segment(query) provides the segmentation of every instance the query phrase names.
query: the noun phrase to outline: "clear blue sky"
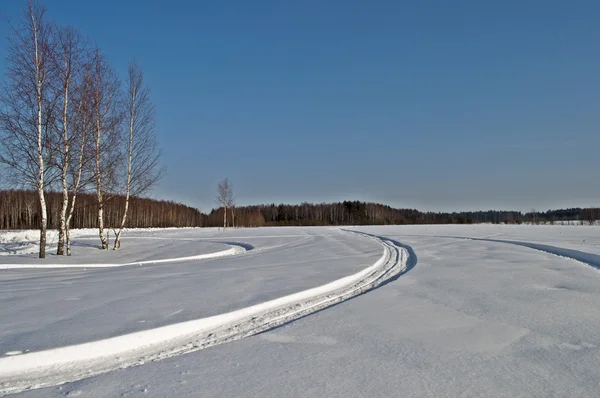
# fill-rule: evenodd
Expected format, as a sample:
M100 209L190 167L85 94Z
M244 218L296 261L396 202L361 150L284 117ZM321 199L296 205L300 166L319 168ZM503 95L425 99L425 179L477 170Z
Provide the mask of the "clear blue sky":
M142 64L157 107L158 134L169 173L154 192L154 197L174 199L209 210L213 205L217 182L226 176L233 180L239 203L322 201L353 199L377 201L395 206L438 210L503 208L521 210L600 205L600 1L507 0L503 1L358 1L354 0L190 1L63 0L46 2L50 18L79 27L104 50L120 73L134 56ZM2 36L6 36L6 17L17 19L25 1L0 1ZM0 69L4 70L5 40L0 46Z

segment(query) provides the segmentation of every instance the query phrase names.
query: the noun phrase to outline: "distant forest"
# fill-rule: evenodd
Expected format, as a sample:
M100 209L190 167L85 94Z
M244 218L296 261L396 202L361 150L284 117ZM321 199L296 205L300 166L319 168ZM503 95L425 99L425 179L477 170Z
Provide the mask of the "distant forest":
M235 225L247 227L268 226L315 226L338 225L393 225L416 224L456 224L495 223L518 224L526 222L533 223L548 223L578 220L582 223L593 223L600 218L600 209L589 209L575 208L524 213L517 211L498 211L494 210L466 212L423 212L413 209L399 209L380 204L355 201L343 201L345 202L316 204L304 203L297 205L276 204L239 207L235 208ZM204 226L222 226L223 209L214 209L205 217Z
M142 198L132 197L130 201L127 221L125 226L129 228L154 227L193 227L202 226L204 217L199 210L179 203ZM40 217L39 200L35 191L17 190L0 191L0 229L38 229L40 224ZM95 194L87 194L79 193L72 221L71 228L98 228L98 200ZM110 196L105 200L104 213L104 223L109 228L118 228L122 219L125 196ZM48 213L48 227L56 230L59 226L59 214L62 201L62 193L56 192L46 192L46 197Z
M228 208L228 225L239 227L282 226L372 225L440 224L504 223L508 224L533 223L551 223L577 220L583 224L590 224L600 220L600 208L575 208L524 213L516 211L485 211L445 213L441 212L423 212L413 209L399 209L380 204L355 201L343 201L345 202L316 204L304 203L297 205L274 204ZM223 208L214 209L208 214L201 213L198 209L175 202L132 197L126 227L130 228L153 227L223 227ZM0 191L0 229L35 229L39 227L40 210L36 192L23 190ZM73 228L97 228L97 196L90 194L80 194L73 218ZM124 197L116 195L105 201L105 222L110 229L118 226L122 216ZM57 192L47 192L49 228L58 228L60 205L63 196Z

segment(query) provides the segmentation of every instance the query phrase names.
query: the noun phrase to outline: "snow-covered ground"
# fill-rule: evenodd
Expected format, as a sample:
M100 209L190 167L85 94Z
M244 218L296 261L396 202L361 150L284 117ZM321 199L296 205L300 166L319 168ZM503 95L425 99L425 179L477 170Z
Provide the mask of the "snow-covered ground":
M410 226L345 228L369 233L363 236L337 228L283 228L128 232L121 252L101 253L90 236L80 235L78 253L67 261L100 263L99 256L113 256L111 263L125 263L140 254L146 260L191 256L241 245L247 250L228 257L109 268L20 269L0 270L0 352L18 355L0 357L0 387L12 357L23 362L44 350L91 342L226 313L357 275L364 281L373 273L360 271L397 264L396 272L407 271L396 279L391 273L380 277L388 282L355 298L265 332L206 349L84 378L67 384L23 392L21 396L41 397L71 395L102 397L113 396L557 396L596 396L600 390L600 271L600 228L588 226L529 226L469 225L461 226ZM56 258L38 260L33 256L0 256L1 263L57 262ZM293 307L303 311L315 302L304 300ZM410 261L390 258L392 252L411 256ZM293 311L287 308L276 316L289 316ZM65 367L63 373L78 373Z
M0 256L7 255L21 255L36 254L39 250L39 239L40 235L38 230L0 230ZM73 240L76 240L73 249L89 247L95 247L98 245L91 242L93 240L99 241L97 229L74 229L71 233ZM141 228L139 229L126 230L125 235L134 236L141 234L156 234L157 232L180 231L188 230L193 228L183 228L179 229L171 228ZM58 232L55 230L47 230L47 251L50 256L57 250ZM108 237L114 238L114 231L107 229Z

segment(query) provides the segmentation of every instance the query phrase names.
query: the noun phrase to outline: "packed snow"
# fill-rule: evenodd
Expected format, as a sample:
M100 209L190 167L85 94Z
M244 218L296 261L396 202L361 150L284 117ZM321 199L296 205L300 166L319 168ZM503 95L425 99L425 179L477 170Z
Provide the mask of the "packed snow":
M461 226L412 226L333 228L276 228L224 230L202 229L132 232L125 235L122 252L102 253L90 236L79 235L79 253L67 261L101 263L100 258L108 254L113 264L158 259L165 262L115 268L0 269L0 366L0 391L11 392L11 387L34 376L28 388L44 378L30 369L43 355L73 346L105 342L110 339L195 322L258 309L262 327L245 329L250 323L236 323L241 335L210 344L197 329L196 346L166 347L174 355L163 355L117 371L97 372L88 362L58 371L68 383L50 382L51 387L20 392L18 396L45 397L71 395L102 397L119 396L596 396L600 388L600 335L600 228L593 226L535 226L469 225ZM172 263L168 259L222 251L235 246L245 250L228 257L191 259ZM23 254L0 257L0 264L56 262L56 257L43 260ZM286 297L288 307L275 305L279 312L264 311L267 304ZM335 298L315 311L302 312L326 297ZM307 294L318 286L330 286L316 295ZM364 288L346 296L354 285ZM269 322L282 316L283 325ZM145 258L128 260L143 253ZM109 344L105 351L119 348Z

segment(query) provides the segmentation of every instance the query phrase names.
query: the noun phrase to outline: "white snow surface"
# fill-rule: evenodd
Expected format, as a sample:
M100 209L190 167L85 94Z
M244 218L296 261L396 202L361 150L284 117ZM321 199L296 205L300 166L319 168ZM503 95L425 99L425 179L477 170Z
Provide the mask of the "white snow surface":
M225 313L264 302L324 284L360 271L377 261L382 255L381 245L372 240L335 229L265 229L220 231L197 230L158 232L152 235L124 236L121 251L103 251L85 246L64 261L87 261L99 264L104 257L130 260L132 254L143 254L149 260L174 256L202 251L214 252L235 243L254 248L237 256L170 263L166 262L116 268L0 269L0 353L12 351L37 351L83 343ZM57 261L57 256L43 260L30 256L1 256L0 264L21 261L34 264Z
M35 254L39 252L39 244L40 234L39 230L0 230L0 256L9 255L22 255ZM73 240L77 240L77 238L98 236L98 229L93 229L88 228L84 229L75 229L71 230L71 236ZM47 249L50 253L57 250L58 235L58 231L52 229L47 231ZM160 231L168 231L177 230L174 228L140 228L136 229L125 229L124 233L130 235L144 233L154 233ZM114 238L114 234L111 229L106 229L107 233ZM190 228L182 228L178 230L192 229Z
M416 263L399 278L355 298L268 331L225 344L79 380L64 385L21 392L18 396L45 397L72 395L100 397L113 396L433 396L548 396L595 397L600 389L600 272L600 228L593 226L517 226L479 225L467 226L348 227L406 245ZM381 259L382 242L335 228L277 228L228 231L196 230L144 233L165 245L150 255L166 258L170 242L184 248L210 242L245 243L255 248L237 256L135 267L84 269L34 269L0 270L0 348L9 360L45 350L91 342L239 310L312 288L361 272ZM153 240L139 237L128 242L134 246Z
M1 391L8 392L61 384L98 374L198 350L209 346L231 341L266 330L327 307L375 287L405 270L408 264L408 251L383 240L384 254L375 264L359 272L321 286L221 315L171 325L92 342L4 358L0 358L0 369Z

